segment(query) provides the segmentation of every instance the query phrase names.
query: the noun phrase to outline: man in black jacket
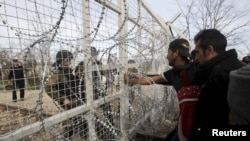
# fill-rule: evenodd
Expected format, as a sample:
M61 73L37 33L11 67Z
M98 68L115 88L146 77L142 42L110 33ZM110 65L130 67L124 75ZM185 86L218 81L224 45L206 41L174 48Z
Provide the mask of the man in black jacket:
M13 102L17 102L17 100L16 89L19 88L20 90L20 99L23 100L24 100L24 96L25 94L24 90L25 84L23 68L22 64L16 59L13 59L12 66L11 66L8 78L9 79L9 83L11 83L11 79L13 83L13 87L12 98Z
M80 79L75 77L72 72L73 71L70 67L71 63L72 58L73 60L73 55L70 51L66 50L61 50L57 52L56 57L56 62L51 66L55 69L51 72L51 76L48 78L45 86L45 90L50 97L55 101L65 110L69 110L85 104L86 100L84 86L84 81L82 81L80 86ZM65 140L69 140L72 139L74 134L79 130L79 133L82 139L87 138L86 134L87 124L86 120L81 116L83 115L79 115L72 118L70 118L67 122L66 121L64 134Z
M229 114L229 107L227 101L227 93L229 81L229 73L233 70L241 68L244 64L237 59L237 54L234 49L226 51L227 41L226 37L219 31L215 29L206 29L201 31L194 37L195 43L196 60L200 63L200 72L197 78L202 86L200 98L198 103L197 110L195 115L193 140L202 140L207 139L206 136L211 136L212 128L224 128L229 126L229 122L228 118Z

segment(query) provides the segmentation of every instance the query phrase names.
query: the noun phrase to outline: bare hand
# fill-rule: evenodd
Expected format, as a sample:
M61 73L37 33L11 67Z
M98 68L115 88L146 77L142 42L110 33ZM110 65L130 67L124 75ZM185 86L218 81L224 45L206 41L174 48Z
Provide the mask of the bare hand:
M142 77L140 75L129 72L125 72L127 73L124 73L124 79L125 83L132 85L134 84L138 84L139 81Z
M63 105L67 105L71 103L69 99L67 98L65 98L63 103L65 104Z

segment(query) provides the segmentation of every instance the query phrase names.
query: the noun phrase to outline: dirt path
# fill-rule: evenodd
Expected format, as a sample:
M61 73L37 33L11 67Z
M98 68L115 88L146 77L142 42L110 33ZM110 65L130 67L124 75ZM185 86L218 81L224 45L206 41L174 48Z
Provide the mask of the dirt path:
M5 104L22 108L26 108L29 109L34 110L34 108L38 105L37 100L39 100L39 96L43 97L42 98L43 104L42 106L43 110L51 114L54 114L59 112L58 108L56 106L52 101L52 100L46 93L40 94L40 90L25 90L25 97L24 101L20 101L19 96L19 91L17 91L18 102L12 102L12 91L0 91L0 102L1 104Z
M17 100L19 101L15 102L12 102L12 91L0 91L0 135L4 134L35 122L39 120L38 113L39 112L35 112L40 108L40 106L37 101L39 99L39 95L40 91L38 90L26 90L25 93L25 97L24 101ZM48 97L46 93L41 95L43 101L42 108L45 117L46 117L50 116L59 112L59 110L52 101L50 97ZM19 99L19 90L17 94L18 96Z

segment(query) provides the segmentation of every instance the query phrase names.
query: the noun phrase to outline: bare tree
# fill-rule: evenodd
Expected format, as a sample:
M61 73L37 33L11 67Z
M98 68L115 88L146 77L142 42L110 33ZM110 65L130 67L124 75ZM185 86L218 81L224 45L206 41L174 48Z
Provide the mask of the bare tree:
M245 31L249 30L250 20L247 20L249 16L250 9L242 10L241 11L236 8L234 3L232 3L236 1L226 0L197 0L187 1L188 3L189 4L185 5L178 0L178 5L181 11L182 17L180 20L181 26L184 27L188 38L192 39L193 35L195 34L202 29L215 28L219 30L224 34L225 34L228 39L229 43L229 46L233 46L241 44L241 43L246 41L246 38L242 38L247 32Z
M0 52L0 63L1 61L0 66L1 66L0 69L0 74L1 74L0 76L3 78L5 79L3 80L7 79L7 74L8 76L9 69L11 66L11 62L9 61L10 59L9 50L3 49L1 49Z

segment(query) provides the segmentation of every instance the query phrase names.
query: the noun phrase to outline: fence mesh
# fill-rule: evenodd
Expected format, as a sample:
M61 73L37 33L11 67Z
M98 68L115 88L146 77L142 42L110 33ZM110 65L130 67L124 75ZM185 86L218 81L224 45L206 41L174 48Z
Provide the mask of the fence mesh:
M156 74L164 71L167 66L165 58L169 41L174 38L170 33L168 26L154 15L146 5L144 1L138 0L13 0L0 0L0 104L0 140L110 140L136 140L136 133L147 135L164 136L174 128L177 110L175 92L171 87L154 85L148 86L131 86L123 83L123 74L129 68L134 68L136 73L143 74Z

